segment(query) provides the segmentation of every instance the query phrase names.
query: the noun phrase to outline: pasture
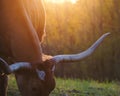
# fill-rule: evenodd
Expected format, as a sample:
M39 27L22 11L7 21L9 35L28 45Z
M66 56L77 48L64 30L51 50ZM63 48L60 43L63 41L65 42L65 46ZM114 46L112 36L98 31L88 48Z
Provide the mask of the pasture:
M120 95L120 83L118 82L105 82L101 83L97 81L90 80L86 81L88 80L71 79L64 79L56 78L56 87L53 92L52 92L50 96L120 96L119 93ZM21 96L18 90L14 76L10 76L9 79L8 94L8 96Z

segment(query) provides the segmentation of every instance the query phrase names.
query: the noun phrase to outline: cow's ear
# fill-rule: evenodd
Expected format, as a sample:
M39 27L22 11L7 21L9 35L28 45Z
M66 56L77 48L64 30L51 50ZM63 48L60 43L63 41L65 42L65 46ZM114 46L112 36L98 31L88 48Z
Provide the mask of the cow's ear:
M0 58L0 68L1 72L0 73L3 74L7 74L8 75L12 73L12 72L7 62L2 58Z

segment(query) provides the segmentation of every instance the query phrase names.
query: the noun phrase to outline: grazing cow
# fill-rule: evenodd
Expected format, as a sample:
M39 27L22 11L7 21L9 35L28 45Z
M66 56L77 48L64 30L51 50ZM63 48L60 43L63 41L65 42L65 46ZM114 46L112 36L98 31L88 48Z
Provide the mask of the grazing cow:
M7 75L11 73L14 73L17 81L18 86L22 96L48 96L53 89L54 89L55 85L54 75L55 65L56 64L60 62L67 62L78 61L88 56L93 53L93 52L97 47L109 33L104 34L101 38L96 41L90 48L83 52L78 54L69 55L65 55L49 56L42 54L41 43L42 38L44 33L45 21L45 13L43 4L41 0L0 0L0 96L6 96L7 84Z

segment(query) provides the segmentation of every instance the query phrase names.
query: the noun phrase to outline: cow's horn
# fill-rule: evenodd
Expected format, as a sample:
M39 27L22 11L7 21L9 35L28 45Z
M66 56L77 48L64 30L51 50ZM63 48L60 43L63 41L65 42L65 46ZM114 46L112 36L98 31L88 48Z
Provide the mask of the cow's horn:
M9 66L9 67L12 72L14 72L20 69L24 68L28 69L32 69L32 67L30 63L28 62L17 62L13 64Z
M3 73L9 75L7 74L13 73L18 70L22 68L24 68L31 69L32 67L30 63L26 62L18 62L11 65L8 64L4 59L0 58L0 66L1 70Z
M92 54L98 46L99 44L100 46L100 44L104 39L106 36L110 34L109 32L107 33L102 35L91 47L86 50L82 52L77 54L65 55L59 55L53 56L52 60L56 62L56 63L63 62L69 62L78 61Z

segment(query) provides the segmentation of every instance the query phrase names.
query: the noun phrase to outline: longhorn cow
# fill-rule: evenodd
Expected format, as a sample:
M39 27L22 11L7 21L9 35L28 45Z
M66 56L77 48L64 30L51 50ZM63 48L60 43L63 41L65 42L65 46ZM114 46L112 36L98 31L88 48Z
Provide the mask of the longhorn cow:
M107 33L102 36L89 48L81 53L69 55L62 55L52 56L44 55L42 52L41 45L41 41L44 33L45 21L45 13L43 4L42 0L0 0L0 96L6 96L7 82L7 75L13 73L14 73L17 81L18 86L22 96L48 96L54 88L55 87L54 72L56 64L60 62L71 62L78 61L92 54L94 51L103 40L109 33Z

